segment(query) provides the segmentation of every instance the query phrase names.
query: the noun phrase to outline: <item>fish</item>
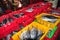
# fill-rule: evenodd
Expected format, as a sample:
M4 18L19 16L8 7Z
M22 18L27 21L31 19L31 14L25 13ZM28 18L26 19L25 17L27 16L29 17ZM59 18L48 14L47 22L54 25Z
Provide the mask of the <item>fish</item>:
M43 32L42 31L37 29L33 27L30 31L28 28L27 32L25 29L24 33L23 31L20 37L20 40L39 40L43 34Z
M23 11L22 13L19 14L20 17L24 15Z
M37 34L37 29L36 28L32 28L31 32L30 30L31 39L32 39L36 38Z
M12 15L17 18L19 18L19 15L17 14Z

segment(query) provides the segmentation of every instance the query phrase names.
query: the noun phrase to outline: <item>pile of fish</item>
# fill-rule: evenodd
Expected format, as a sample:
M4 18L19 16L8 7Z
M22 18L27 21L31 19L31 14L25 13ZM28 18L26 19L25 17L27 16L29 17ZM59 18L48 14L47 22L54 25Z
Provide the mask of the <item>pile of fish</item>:
M17 18L18 18L24 15L23 11L22 13L18 14L14 14L13 16Z
M39 40L42 36L44 33L40 30L37 29L33 27L30 31L28 27L28 30L27 31L25 30L22 34L21 33L20 40Z
M0 23L0 27L6 24L7 23L12 22L14 20L11 18L7 18L9 19L5 19L1 22Z
M43 20L54 23L57 21L57 17L46 15L45 14L42 18Z
M33 12L34 9L33 8L29 8L25 11L28 12Z

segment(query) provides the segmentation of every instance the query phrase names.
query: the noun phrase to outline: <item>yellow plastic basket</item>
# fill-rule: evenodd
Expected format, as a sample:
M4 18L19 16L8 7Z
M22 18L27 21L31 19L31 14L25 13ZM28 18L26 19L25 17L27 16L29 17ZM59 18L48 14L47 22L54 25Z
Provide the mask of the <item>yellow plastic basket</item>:
M44 26L45 25L42 25L36 22L32 22L31 24L27 26L17 33L12 36L12 39L15 40L20 40L21 33L27 30L28 30L28 27L31 31L32 27L33 26L39 30L42 30L43 34L44 33L40 39L40 40L44 40L43 39L47 34L49 30L49 28Z
M58 24L60 20L60 16L53 15L51 14L43 13L39 15L38 15L35 17L39 23L48 27L53 28L56 26L58 25L56 24ZM47 16L45 15L49 16L53 16L57 18L57 20L53 23L42 19L43 16ZM52 21L53 21L53 20L52 19Z

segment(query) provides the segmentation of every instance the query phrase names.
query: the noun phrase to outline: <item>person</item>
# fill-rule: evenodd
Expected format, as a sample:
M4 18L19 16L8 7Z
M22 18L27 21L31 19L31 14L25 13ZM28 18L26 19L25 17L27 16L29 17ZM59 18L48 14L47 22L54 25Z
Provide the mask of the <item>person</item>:
M14 0L15 11L16 10L23 8L22 7L22 2L21 4L20 0Z
M9 9L10 9L10 5L8 4L7 0L3 0L4 3L3 3L6 10Z
M4 14L5 12L5 8L3 6L2 2L0 0L0 16Z

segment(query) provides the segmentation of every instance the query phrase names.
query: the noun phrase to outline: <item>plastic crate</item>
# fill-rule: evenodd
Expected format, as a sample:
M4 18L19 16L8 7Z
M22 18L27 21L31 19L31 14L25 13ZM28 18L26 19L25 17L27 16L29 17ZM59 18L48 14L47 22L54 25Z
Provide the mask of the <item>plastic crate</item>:
M2 15L4 16L0 17L0 24L1 22L0 27L0 33L1 31L0 35L0 39L4 38L5 37L9 34L14 30L19 29L18 27L17 29L17 25L15 21L16 20L11 19L13 20L10 20L11 17L7 14L8 15ZM13 29L13 27L14 27L14 28Z
M25 15L23 12L19 11L15 11L11 13L10 12L9 16L14 19L17 19Z
M31 30L33 25L35 28L37 28L38 30L42 30L43 32L45 32L42 37L39 39L42 40L46 35L48 33L49 29L48 27L44 27L44 26L36 22L33 22L29 25L22 29L22 30L15 34L15 35L12 36L12 38L13 40L20 40L20 38L19 38L22 32L24 32L25 30L28 30L28 27ZM42 26L42 27L41 26ZM40 27L41 27L41 28ZM44 30L43 30L44 29Z
M20 10L13 12L10 14L9 13L10 17L13 17L11 18L16 19L20 18L24 16L27 16L32 17L32 16L31 12L30 14L26 12L24 12L25 9L21 11Z
M50 39L52 37L57 29L57 26L56 26L52 29L54 30L51 30L50 34L48 36ZM35 20L33 21L37 22L39 21Z
M60 10L58 9L53 9L48 13L55 15L60 16Z
M5 37L11 33L15 31L17 31L21 30L22 26L24 29L24 25L25 26L32 22L34 19L29 17L25 15L25 16L22 17L18 19L13 21L13 22L6 24L7 27L5 27L5 32L4 37ZM29 21L28 22L28 20L29 20ZM8 32L8 30L9 30L9 31Z
M9 23L5 25L0 30L1 33L0 33L1 35L0 35L1 38L0 39L1 39L7 36L9 34L12 32L16 30L19 30L19 28L18 25L16 23ZM8 25L8 24L10 24ZM1 36L2 36L2 37Z
M33 16L35 16L38 12L39 11L35 8L30 7L26 8L26 10L24 10L25 14L26 14L32 17Z
M1 39L3 38L4 40L6 40L6 38L9 35L12 34L13 32L18 31L21 29L20 26L17 24L17 20L14 20L13 22L11 22L3 26L4 30L2 29L0 31L2 31L1 34L2 37L0 38ZM21 20L20 20L21 21ZM21 22L20 23L21 23Z
M59 16L52 15L50 14L46 14L42 13L41 15L36 16L37 21L41 24L51 28L53 29L51 32L50 36L47 37L51 38L52 37L54 33L57 29L56 25L57 26L59 22ZM42 17L45 15L49 15L47 16L51 15L49 16L54 16L58 18L57 21L56 21L53 23L42 19Z
M10 22L6 22L6 21L9 17L8 13L7 15L4 15L0 17L0 33L1 31L0 35L0 39L4 37L5 32L5 28L9 27L6 25Z
M53 27L57 26L57 24L58 24L60 19L59 16L52 15L52 14L43 13L37 16L36 17L37 21L41 24L43 24L48 27L55 28ZM48 22L51 20L45 20L41 18L45 16L44 15L48 16L46 17L51 16L58 18L57 19L55 22ZM48 24L48 25L47 26L47 24Z
M20 29L17 23L16 22L15 22L8 23L11 25L7 25L7 27L5 29L4 37L6 37L6 36L14 31L17 31L15 30L19 31Z
M13 32L17 31L17 33L20 29L17 24L13 23L15 24L12 23L6 27L2 36L4 36L0 38L6 40L7 40L7 37L10 37L12 36ZM9 36L10 34L11 36ZM9 39L10 38L8 38L8 39Z
M39 4L31 4L33 5L29 5L24 11L25 12L29 15L30 12L31 16L30 14L31 17L36 15L42 12L43 11L43 7Z
M21 27L25 27L26 26L32 22L33 22L35 18L34 17L30 17L26 15L24 16L23 17L18 19L17 22L17 24L21 25Z
M32 17L33 16L40 14L41 12L46 10L50 10L51 4L49 3L40 2L35 4L30 5L23 10L22 12L26 12L24 13Z
M44 40L57 40L58 37L60 32L59 33L59 28L58 28L52 37L52 38L45 37Z
M53 5L49 2L40 2L33 4L29 5L29 7L38 6L36 5L45 6L51 7Z

